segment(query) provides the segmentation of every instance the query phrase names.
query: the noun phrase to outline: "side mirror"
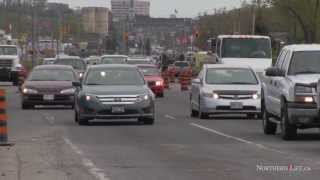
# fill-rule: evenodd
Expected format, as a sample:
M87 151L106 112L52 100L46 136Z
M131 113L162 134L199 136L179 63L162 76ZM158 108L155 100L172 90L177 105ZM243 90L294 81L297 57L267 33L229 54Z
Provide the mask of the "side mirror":
M192 83L195 84L201 84L201 80L197 78L197 79L192 80Z
M275 67L271 67L267 69L266 70L266 76L275 77L280 77L285 75L285 73L280 69Z
M72 82L72 85L75 87L81 87L83 85L79 82Z

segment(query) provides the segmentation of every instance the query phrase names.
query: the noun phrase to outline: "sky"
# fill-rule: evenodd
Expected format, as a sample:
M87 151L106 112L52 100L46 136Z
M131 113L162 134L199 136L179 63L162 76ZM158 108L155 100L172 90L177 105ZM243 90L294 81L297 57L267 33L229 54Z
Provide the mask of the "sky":
M152 17L169 17L170 14L173 14L176 8L178 12L178 17L195 17L201 12L209 11L207 12L213 12L215 8L218 9L224 7L230 8L239 7L243 0L149 0L151 4L151 8L150 12ZM49 0L49 2L59 2L66 3L70 4L70 7L74 7L95 6L107 7L111 9L110 0Z

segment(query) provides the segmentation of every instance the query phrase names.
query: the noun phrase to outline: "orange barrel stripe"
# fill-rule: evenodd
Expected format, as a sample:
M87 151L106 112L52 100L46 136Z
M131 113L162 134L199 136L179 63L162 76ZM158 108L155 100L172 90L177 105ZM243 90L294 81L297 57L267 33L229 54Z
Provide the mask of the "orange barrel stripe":
M3 121L7 121L7 115L5 114L0 114L0 122Z
M5 101L1 101L0 99L0 109L5 109L6 107L6 102Z
M1 127L0 125L0 136L7 135L8 132L7 127Z
M5 97L5 90L1 89L0 90L0 97Z

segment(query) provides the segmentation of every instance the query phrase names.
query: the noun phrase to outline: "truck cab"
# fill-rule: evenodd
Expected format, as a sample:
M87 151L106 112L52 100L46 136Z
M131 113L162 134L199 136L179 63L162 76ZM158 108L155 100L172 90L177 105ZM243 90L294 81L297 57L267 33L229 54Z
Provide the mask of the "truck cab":
M270 37L266 36L248 35L219 35L216 41L216 53L218 57L218 62L224 64L249 66L258 72L264 72L264 70L272 65L272 54L271 41Z
M0 45L0 81L11 82L14 84L12 85L18 85L19 79L19 73L22 69L22 65L20 64L20 60L17 46L13 45Z

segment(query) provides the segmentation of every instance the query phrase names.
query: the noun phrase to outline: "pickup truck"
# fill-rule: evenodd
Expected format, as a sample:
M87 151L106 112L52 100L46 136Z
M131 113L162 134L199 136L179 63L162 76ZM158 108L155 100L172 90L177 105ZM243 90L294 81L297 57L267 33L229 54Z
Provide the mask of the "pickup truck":
M19 81L19 74L23 67L22 66L20 63L20 59L18 53L18 49L16 46L12 45L0 45L0 81L11 82L14 84L12 85L18 85Z
M320 45L290 45L283 48L274 67L268 68L266 71L266 79L263 85L263 102L264 106L263 121L264 134L275 134L277 129L277 125L280 124L281 134L283 140L292 140L296 138L297 134L297 129L320 128L320 120L319 111L317 105L317 85L320 78Z

